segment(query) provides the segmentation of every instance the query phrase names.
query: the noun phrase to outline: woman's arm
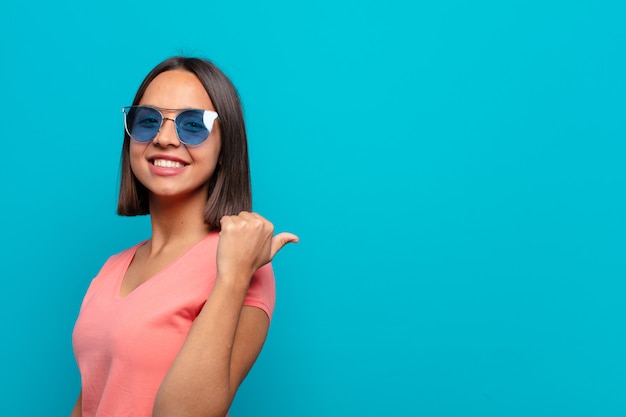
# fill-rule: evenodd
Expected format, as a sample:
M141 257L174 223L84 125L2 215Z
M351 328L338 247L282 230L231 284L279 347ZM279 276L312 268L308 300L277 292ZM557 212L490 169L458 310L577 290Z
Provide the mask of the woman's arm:
M284 233L273 237L273 226L258 214L241 212L239 216L228 216L223 218L217 255L217 278L211 294L192 326L186 339L158 391L153 412L153 417L202 416L223 416L227 413L236 391L261 351L269 326L269 319L265 312L255 307L242 307L252 275L261 266L267 263L286 243L298 241L295 235Z
M200 416L224 416L228 411L236 390L256 359L264 342L269 323L266 312L254 307L242 307L245 292L238 293L229 284L216 282L214 289L194 323L179 353L173 363L158 391L153 412L153 417Z
M82 417L82 389L80 390L78 398L72 411L70 417Z

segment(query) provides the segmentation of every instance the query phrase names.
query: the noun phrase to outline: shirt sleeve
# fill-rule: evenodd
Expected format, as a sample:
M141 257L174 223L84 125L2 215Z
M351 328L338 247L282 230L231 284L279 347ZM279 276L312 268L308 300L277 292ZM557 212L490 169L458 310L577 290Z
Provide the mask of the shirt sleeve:
M243 305L256 307L265 311L269 318L271 320L274 309L276 296L274 275L271 263L268 263L256 271L251 280L249 288L246 296Z

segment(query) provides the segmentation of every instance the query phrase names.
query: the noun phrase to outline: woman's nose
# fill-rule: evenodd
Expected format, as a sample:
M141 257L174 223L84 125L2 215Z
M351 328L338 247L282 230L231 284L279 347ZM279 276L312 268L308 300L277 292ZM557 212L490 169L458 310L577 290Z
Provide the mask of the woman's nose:
M154 145L159 145L163 147L170 146L180 146L180 141L176 132L175 119L169 118L163 118L163 122L159 131L153 140ZM169 120L172 123L168 123Z

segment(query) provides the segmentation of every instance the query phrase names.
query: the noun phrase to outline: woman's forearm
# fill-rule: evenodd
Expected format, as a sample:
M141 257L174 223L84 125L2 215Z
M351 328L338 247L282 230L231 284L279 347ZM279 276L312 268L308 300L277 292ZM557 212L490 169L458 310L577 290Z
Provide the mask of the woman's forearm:
M242 285L233 277L218 277L212 292L197 318L196 318L184 343L160 387L155 401L153 417L192 416L222 416L226 414L234 396L234 392L237 387L231 385L231 359L235 337L247 286Z

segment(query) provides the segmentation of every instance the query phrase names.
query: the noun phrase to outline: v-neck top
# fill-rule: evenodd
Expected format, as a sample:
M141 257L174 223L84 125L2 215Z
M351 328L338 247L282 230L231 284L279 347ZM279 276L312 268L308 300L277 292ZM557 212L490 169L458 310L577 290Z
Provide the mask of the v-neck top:
M90 285L83 300L73 334L74 350L82 381L82 417L151 417L157 391L187 335L193 322L209 296L216 279L216 252L219 235L212 232L159 272L124 297L119 296L122 281L140 243L109 258ZM275 301L275 283L271 265L267 264L255 272L243 305L261 308L271 320Z

